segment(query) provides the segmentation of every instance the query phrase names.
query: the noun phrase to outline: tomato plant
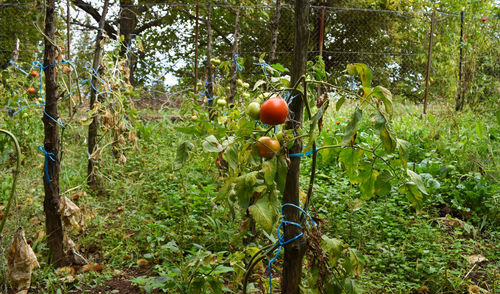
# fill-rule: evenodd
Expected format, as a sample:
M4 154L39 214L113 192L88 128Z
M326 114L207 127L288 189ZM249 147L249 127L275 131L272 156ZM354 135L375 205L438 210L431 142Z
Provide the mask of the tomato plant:
M419 209L426 191L420 176L406 167L405 154L406 142L397 138L390 124L393 115L392 98L391 92L381 86L372 87L373 72L364 64L350 64L347 68L347 74L361 79L360 93L344 91L339 87L326 81L328 77L320 57L316 63L308 63L309 71L293 86L281 65L266 66L265 80L256 81L245 108L234 107L228 110L214 122L210 122L203 108L193 103L192 110L202 113L199 120L193 123L197 127L178 129L187 133L195 133L206 136L202 144L205 151L216 154L215 163L223 171L224 183L216 199L230 206L231 210L247 212L242 218L243 226L253 234L259 234L250 228L249 221L268 234L274 231L280 220L281 196L284 190L290 157L305 157L314 153L312 165L316 166L316 157L320 156L323 162L334 160L343 167L345 174L353 186L358 187L361 200L369 201L375 194L383 198L394 187L407 194L410 203ZM355 283L348 277L361 273L364 261L361 255L342 241L325 235L318 228L303 226L308 232L310 254L308 258L313 269L307 280L309 285L326 289L339 289L339 283ZM354 106L354 112L343 130L326 136L321 143L317 140L328 106L327 101L335 104L335 109L339 110L345 103ZM288 117L288 104L298 93L305 94L306 120L300 124L294 121L292 113L289 123L294 127L287 130L283 124ZM257 252L248 266L244 286L248 282L249 276L257 262L280 245L276 243ZM313 195L314 167L311 171L310 185L301 192L302 209L307 210ZM368 123L376 136L366 139L364 134L358 134L359 125ZM289 154L288 149L299 139L303 140L305 148L299 154ZM318 86L325 88L328 98L317 104L316 90ZM186 144L181 144L178 151L178 158L184 158L189 151ZM338 269L335 279L317 273L331 271ZM259 115L261 122L256 122L240 115L245 112L252 119ZM319 256L319 251L331 257L329 263ZM266 100L259 109L259 101Z

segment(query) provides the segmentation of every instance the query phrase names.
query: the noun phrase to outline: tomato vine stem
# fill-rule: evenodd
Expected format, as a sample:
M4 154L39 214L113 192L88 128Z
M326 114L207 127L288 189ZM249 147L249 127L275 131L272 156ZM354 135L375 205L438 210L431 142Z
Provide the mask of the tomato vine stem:
M13 181L8 202L8 203L5 209L4 216L0 224L0 238L1 240L1 235L8 217L10 208L12 204L12 201L15 197L15 193L18 175L20 170L20 160L21 154L19 144L15 136L10 132L6 130L0 129L0 133L3 133L10 137L14 143L16 152L16 157L17 161L16 163L16 167L13 171Z

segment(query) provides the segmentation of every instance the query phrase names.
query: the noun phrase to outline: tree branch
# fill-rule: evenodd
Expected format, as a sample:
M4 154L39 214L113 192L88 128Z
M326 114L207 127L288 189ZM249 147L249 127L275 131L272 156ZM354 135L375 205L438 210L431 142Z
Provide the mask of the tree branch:
M147 23L146 23L139 27L134 30L134 34L140 35L139 34L152 27L157 26L162 24L164 17L162 17L157 19L156 19Z
M82 10L89 14L98 24L100 22L101 16L99 12L89 4L85 2L82 0L73 0L73 4L80 8ZM107 21L104 25L104 29L110 37L115 38L117 33L116 29L111 26Z
M70 23L70 24L80 26L88 29L97 30L98 28L98 27L82 23L75 19L72 19Z
M219 36L223 39L224 42L231 46L234 44L225 36L225 35L221 30L216 27L212 26L212 28L217 34ZM182 9L179 10L187 16L193 19L196 19L196 16L191 14L188 12ZM206 24L206 20L202 18L199 18L199 22L200 21Z

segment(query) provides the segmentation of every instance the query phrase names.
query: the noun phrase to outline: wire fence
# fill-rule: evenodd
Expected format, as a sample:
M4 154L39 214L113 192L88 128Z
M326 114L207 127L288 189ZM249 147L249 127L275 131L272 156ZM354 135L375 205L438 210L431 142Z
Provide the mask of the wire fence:
M456 96L465 88L472 92L474 88L490 95L498 95L500 53L499 18L492 15L468 14L438 12L434 18L433 43L429 48L429 40L432 18L431 11L402 11L310 6L309 25L310 34L308 59L313 60L321 54L332 82L339 81L348 63L366 63L374 72L374 84L384 85L394 93L421 102L424 93L430 47L432 52L429 70L429 96L434 99L448 99ZM130 52L136 55L137 62L135 76L138 83L158 85L162 83L188 85L196 84L194 71L197 71L198 80L204 80L207 44L207 4L159 3L143 3L135 5L125 5L111 10L116 12L109 23L125 23L128 18L136 23L137 29L158 18L158 24L133 35L140 40L141 48L132 48ZM289 68L292 59L294 39L294 15L293 6L285 4L280 7L278 20L275 5L236 6L232 5L214 4L211 9L211 24L213 36L213 57L232 61L236 10L240 13L237 55L244 58L242 76L251 80L262 71L254 64L263 53L267 61L280 63ZM81 55L92 54L93 46L86 48L82 45L91 42L96 30L89 30L96 22L82 12L82 7L71 6L72 20L71 30L73 51L78 50ZM42 55L33 51L33 38L21 39L20 61L31 62L33 57L38 58ZM0 41L0 65L5 63L12 50ZM29 5L2 3L0 9L26 9ZM276 46L273 50L273 29L277 30ZM132 15L121 13L127 10L133 11ZM198 41L197 50L195 45L196 33ZM199 30L195 30L197 17ZM136 47L138 42L130 43ZM198 62L195 68L195 58Z

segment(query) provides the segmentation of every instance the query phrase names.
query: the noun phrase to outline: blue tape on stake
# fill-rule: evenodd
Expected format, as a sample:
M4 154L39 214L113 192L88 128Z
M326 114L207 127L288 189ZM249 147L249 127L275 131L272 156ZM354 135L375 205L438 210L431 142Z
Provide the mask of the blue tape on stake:
M54 162L58 161L57 156L50 152L47 152L42 145L38 145L38 149L43 153L44 153L45 159L44 168L47 181L48 182L50 183L51 182L48 170L48 161L50 160Z
M49 67L54 66L58 64L65 64L70 63L70 61L66 61L58 62L45 66L44 66L38 61L36 60L32 62L33 67L35 67L39 69L40 73L39 77L40 79L40 93L42 101L45 105L45 101L43 95L43 73L44 69L48 68Z
M280 224L277 229L277 234L278 240L275 244L281 245L274 251L275 255L268 263L269 283L269 293L272 293L272 282L271 267L272 263L276 260L284 246L293 242L303 236L304 233L302 232L288 240L284 240L284 233L280 235L280 231L283 226L290 225L297 227L301 230L304 228L299 224L294 222L288 221L284 218L283 209L284 207L289 206L297 209L302 212L302 214L307 216L306 220L306 224L310 226L308 218L314 226L318 226L317 225L309 214L302 208L294 204L290 203L284 203L281 208L281 219Z

